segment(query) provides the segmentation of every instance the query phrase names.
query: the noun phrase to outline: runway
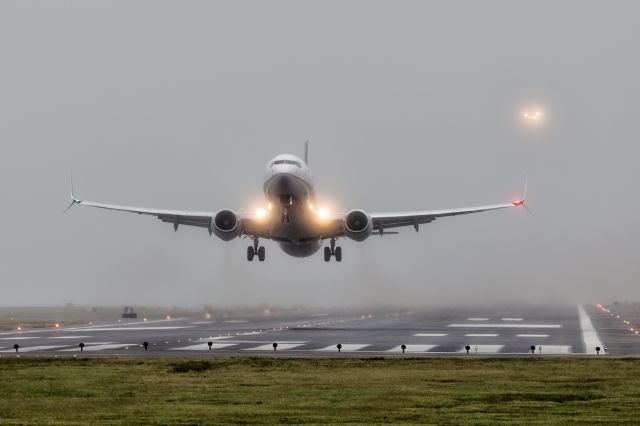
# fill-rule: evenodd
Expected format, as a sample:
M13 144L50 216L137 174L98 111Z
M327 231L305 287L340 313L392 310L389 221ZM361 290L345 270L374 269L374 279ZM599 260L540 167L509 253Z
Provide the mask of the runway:
M632 323L640 318L633 308L621 309L619 314L604 305L554 306L503 306L476 308L443 308L406 311L389 309L366 312L304 312L290 311L277 315L249 315L245 318L224 319L196 317L150 320L115 320L81 326L0 332L0 356L123 356L127 357L242 356L400 356L404 355L421 356L531 356L531 346L536 356L557 355L640 355L640 339Z

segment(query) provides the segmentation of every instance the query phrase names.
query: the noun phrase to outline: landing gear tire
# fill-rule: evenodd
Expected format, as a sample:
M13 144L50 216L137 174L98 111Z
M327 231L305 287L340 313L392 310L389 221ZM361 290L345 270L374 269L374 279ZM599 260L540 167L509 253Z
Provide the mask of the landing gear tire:
M335 248L334 255L337 262L341 262L342 258L342 250L339 246Z
M260 262L263 262L265 259L265 248L266 247L263 246L259 247L257 255Z
M324 250L324 258L325 262L329 262L332 254L331 251L330 247L325 247Z
M248 246L247 251L247 260L249 261L253 261L253 259L256 253L255 252L253 247L252 246Z

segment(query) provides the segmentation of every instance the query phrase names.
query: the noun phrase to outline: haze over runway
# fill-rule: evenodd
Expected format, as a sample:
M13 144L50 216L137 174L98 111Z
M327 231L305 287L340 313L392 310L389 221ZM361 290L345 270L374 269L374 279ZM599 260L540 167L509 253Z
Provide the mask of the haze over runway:
M628 327L628 322L637 323L638 309L634 305L615 306L613 312L603 306L574 306L548 304L544 305L498 305L483 307L448 307L416 310L378 309L366 311L342 310L281 311L267 315L256 311L234 319L207 315L205 320L196 315L174 318L100 321L52 328L0 332L0 355L20 354L69 356L80 353L96 356L253 356L257 355L310 356L396 356L402 354L416 356L482 355L487 356L605 355L622 356L640 354L640 338Z
M0 142L0 192L4 201L0 232L0 304L167 304L378 305L488 305L515 300L532 303L638 299L640 211L637 118L640 114L639 3L582 1L490 2L220 2L5 2L0 3ZM342 240L345 256L341 263L325 263L320 256L294 260L271 249L268 263L245 262L246 240L223 243L202 229L173 228L148 218L75 209L62 216L68 196L68 172L73 169L78 196L113 203L188 210L253 209L263 202L261 180L267 161L283 151L300 156L306 139L311 141L311 164L319 199L333 210L417 210L487 204L519 197L525 174L529 177L528 202L535 216L520 209L437 221L396 235L371 238L361 244ZM502 334L502 329L464 331L468 333ZM538 329L519 334L549 334Z

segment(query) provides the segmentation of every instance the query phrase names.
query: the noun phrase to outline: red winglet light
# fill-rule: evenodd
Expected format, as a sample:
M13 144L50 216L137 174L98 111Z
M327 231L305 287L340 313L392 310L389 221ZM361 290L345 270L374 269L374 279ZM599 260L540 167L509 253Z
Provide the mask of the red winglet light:
M524 201L525 200L519 200L517 199L513 201L512 204L517 207L523 205Z

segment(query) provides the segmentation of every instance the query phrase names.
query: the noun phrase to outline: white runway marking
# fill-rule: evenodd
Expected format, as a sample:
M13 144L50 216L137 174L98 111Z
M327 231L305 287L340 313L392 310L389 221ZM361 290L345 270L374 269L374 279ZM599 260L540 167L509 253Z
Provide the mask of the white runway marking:
M76 331L83 332L106 331L132 331L155 330L173 330L178 329L193 328L193 326L151 326L147 327L109 327L90 329L67 329L63 331L67 331L76 332Z
M277 350L287 350L302 346L302 344L298 343L295 344L291 343L282 343L278 342ZM244 349L244 350L265 351L269 351L267 350L274 351L272 343L268 343L270 344L266 344L251 348Z
M431 345L413 344L409 344L411 345L406 345L405 353L427 352L436 347L438 345ZM393 348L388 350L387 352L402 352L402 350L401 346L397 346Z
M506 345L468 345L472 347L469 351L470 354L475 354L476 352L475 347L477 346L477 354L497 353ZM457 352L465 352L466 354L466 348L462 348Z
M109 327L135 325L157 323L178 321L188 319L183 317L184 318L164 319L146 321L126 322L122 322L111 324L106 324L87 326L78 327L64 328L60 329L60 331L77 331L83 329L87 330L98 329L105 327Z
M523 321L523 318L518 318L504 317L506 318L502 318L502 321Z
M21 337L10 337L0 338L0 340L23 340L34 339L38 339L42 337L34 336L23 336Z
M444 337L448 335L449 334L439 333L417 333L419 334L414 334L414 336L421 337Z
M532 338L544 338L549 337L549 334L517 334L517 337Z
M477 323L470 323L462 324L458 323L456 324L450 324L446 327L469 328L562 328L562 325L552 324L525 324L503 323L493 324L485 323L481 324Z
M213 324L215 322L213 321L193 321L195 322L190 322L190 324L197 325L209 324Z
M248 321L246 320L227 320L223 322L226 323L231 324L234 323L245 323Z
M75 339L90 338L93 336L83 336L72 335L68 336L57 336L47 337L47 339Z
M199 343L201 344L196 344L184 347L171 348L170 350L187 350L192 351L209 350L209 347L207 343ZM214 350L238 345L238 343L213 343L211 349Z
M498 334L465 334L466 337L498 337Z
M20 347L19 349L19 353L24 352L28 352L46 350L54 349L64 347L68 345L55 345L53 346L40 346L24 347ZM7 353L14 352L15 354L15 349L8 349L6 350L1 350L0 352Z
M568 346L562 345L539 345L542 346L542 355L549 354L568 354L572 353L571 351L572 347L567 345ZM535 351L538 355L540 352L537 345Z
M590 354L596 355L597 353L595 349L596 347L600 347L603 354L604 354L604 346L598 336L597 332L593 326L591 321L583 306L579 304L578 311L580 323L580 327L582 332L582 339L585 349L585 353Z
M371 345L367 344L342 344L341 351L342 352L351 352L360 350ZM325 351L338 352L337 348L337 344L318 349L315 350L317 351Z
M470 317L472 318L467 318L468 321L488 321L489 319L490 318L482 317Z
M98 345L86 344L82 352L106 350L122 348L128 346L138 346L135 344L129 344L116 343L112 344L100 344ZM61 352L80 352L79 346L74 348L61 350Z

